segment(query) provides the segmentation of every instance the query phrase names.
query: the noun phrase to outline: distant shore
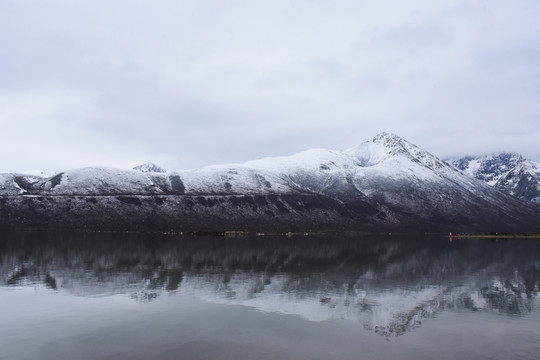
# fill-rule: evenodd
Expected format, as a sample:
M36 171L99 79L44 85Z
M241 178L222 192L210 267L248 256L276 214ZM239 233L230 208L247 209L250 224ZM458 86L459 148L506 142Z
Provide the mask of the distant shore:
M506 239L529 238L539 238L540 240L540 234L454 234L456 235L452 235L446 236L451 239L464 238L475 238L496 239Z

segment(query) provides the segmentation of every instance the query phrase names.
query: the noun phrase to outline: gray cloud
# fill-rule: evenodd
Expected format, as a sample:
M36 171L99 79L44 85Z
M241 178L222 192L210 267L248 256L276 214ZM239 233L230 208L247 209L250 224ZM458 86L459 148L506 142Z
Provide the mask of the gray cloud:
M57 169L93 165L131 167L142 161L155 161L167 167L179 169L224 162L239 162L263 156L284 155L314 147L345 148L357 145L383 130L395 132L439 156L513 149L540 162L540 149L536 144L540 134L539 75L540 26L536 18L540 5L533 1L411 1L398 6L395 2L231 1L188 2L184 1L54 1L1 2L0 7L0 118L0 172L40 168Z
M438 26L432 25L422 27L416 26L403 26L390 29L380 34L376 34L372 39L372 45L376 48L392 52L396 51L408 53L419 51L426 51L426 48L433 47L443 47L448 45L450 38L446 32Z

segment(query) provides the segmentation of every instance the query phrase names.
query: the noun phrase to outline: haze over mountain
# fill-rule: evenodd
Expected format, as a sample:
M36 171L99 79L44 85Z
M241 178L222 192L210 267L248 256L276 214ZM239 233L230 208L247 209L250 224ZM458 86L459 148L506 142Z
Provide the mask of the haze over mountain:
M390 229L464 231L530 231L539 228L539 209L537 205L506 194L480 180L470 177L451 165L396 135L384 132L354 148L341 151L314 149L286 157L261 159L240 164L219 165L184 171L163 172L156 166L143 166L138 170L125 170L93 167L65 171L48 178L17 174L0 174L1 223L3 228L28 228L59 227L101 229L172 229L186 231L220 231L228 229L260 231L359 230L385 230Z

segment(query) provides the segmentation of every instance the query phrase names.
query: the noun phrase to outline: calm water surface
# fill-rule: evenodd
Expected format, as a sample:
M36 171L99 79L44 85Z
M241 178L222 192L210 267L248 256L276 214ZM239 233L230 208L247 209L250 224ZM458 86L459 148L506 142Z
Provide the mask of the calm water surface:
M540 321L538 292L540 284L540 240L450 240L443 237L252 237L230 238L84 234L1 233L0 238L0 359L395 359L540 359Z

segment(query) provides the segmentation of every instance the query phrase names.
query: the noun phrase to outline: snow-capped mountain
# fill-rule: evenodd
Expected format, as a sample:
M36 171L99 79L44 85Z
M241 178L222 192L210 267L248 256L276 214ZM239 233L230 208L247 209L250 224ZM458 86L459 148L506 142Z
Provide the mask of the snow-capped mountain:
M524 158L520 155L515 153L499 153L481 157L474 157L470 156L451 161L452 165L460 169L466 174L474 177L485 182L494 187L508 194L524 199L538 203L540 203L540 164Z
M539 225L538 206L505 194L484 183L464 174L454 167L394 134L382 133L354 148L341 151L313 149L287 157L265 158L240 164L219 165L184 171L161 172L104 168L87 168L64 171L48 178L17 174L0 174L1 220L5 227L37 227L57 225L71 227L155 228L197 230L249 229L254 230L373 229L390 228L465 230L531 230Z
M151 172L164 173L166 172L166 170L159 166L151 162L149 162L137 166L132 169L147 173Z

